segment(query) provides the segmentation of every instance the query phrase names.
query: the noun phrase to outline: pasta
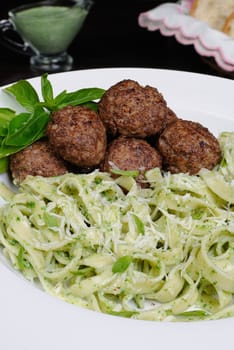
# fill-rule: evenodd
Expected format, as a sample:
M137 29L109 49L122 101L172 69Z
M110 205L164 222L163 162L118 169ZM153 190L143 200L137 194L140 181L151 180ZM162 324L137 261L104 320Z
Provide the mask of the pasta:
M150 184L150 188L140 188L132 176L122 175L114 181L108 174L95 171L89 174L68 174L52 178L34 177L29 176L20 186L18 193L12 193L2 184L0 188L0 194L7 201L0 209L0 241L4 253L16 269L21 271L27 279L40 283L47 292L68 302L97 311L137 319L161 321L176 321L212 319L234 316L234 306L233 302L234 284L234 133L222 133L219 138L223 153L223 160L217 169L210 171L202 169L198 176L190 176L186 174L163 174L156 168L147 172L146 177Z

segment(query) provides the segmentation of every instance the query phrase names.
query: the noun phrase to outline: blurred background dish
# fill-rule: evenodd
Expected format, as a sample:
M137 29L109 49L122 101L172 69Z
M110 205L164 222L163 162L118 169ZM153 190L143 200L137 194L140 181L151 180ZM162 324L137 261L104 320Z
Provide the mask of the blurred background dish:
M94 3L79 34L75 37L68 49L68 53L73 57L73 70L82 69L112 67L140 67L170 69L222 76L226 76L230 77L230 72L219 70L215 67L204 62L203 57L198 54L192 44L186 45L182 45L176 40L174 36L162 36L160 31L149 31L139 26L138 21L138 17L140 13L148 11L158 6L169 2L164 0L120 0L116 1L104 0L94 0ZM0 42L0 86L23 78L33 77L39 74L32 71L29 65L29 57L9 50L3 42ZM2 19L6 18L7 14L10 9L33 1L31 0L0 1L0 11ZM177 0L171 0L171 3L177 3Z
M73 60L72 56L68 55L67 50L73 39L79 32L92 5L92 0L46 0L22 5L10 10L8 14L8 19L4 19L0 21L0 33L8 45L9 48L23 54L27 53L31 56L30 60L31 70L39 72L51 72L66 71L72 69ZM7 35L12 31L17 32L24 43L20 43L12 39Z
M159 30L163 36L174 36L179 43L186 45L193 45L198 54L206 58L213 58L206 60L217 72L222 73L227 76L233 76L234 68L234 40L230 35L226 35L222 30L234 7L234 0L229 0L226 2L220 2L220 0L213 0L213 7L209 1L200 1L182 0L175 4L170 2L161 5L140 14L139 19L139 25L151 31ZM232 28L232 17L228 26ZM201 2L202 6L198 7Z
M186 3L188 4L189 13L192 17L207 23L210 27L219 31L224 32L231 37L232 35L230 23L232 20L232 15L234 11L234 0L227 0L223 1L217 0L180 0L181 4Z

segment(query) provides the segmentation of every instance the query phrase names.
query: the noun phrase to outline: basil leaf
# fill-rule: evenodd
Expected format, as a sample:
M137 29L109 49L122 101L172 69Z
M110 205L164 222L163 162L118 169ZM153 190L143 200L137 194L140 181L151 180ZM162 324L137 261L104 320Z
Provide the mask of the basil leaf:
M41 89L42 95L44 99L45 102L51 102L53 99L53 89L51 84L47 77L48 77L48 73L45 73L45 74L41 76Z
M136 311L122 311L118 312L114 311L108 311L107 313L111 315L116 316L128 318L133 317L131 316L135 315L140 313Z
M113 265L112 268L112 272L115 273L122 273L127 270L127 269L131 263L133 259L131 258L133 257L126 255L128 256L123 256L118 259Z
M210 313L205 310L199 309L196 310L186 311L180 314L179 315L179 316L188 317L199 317L203 318L210 315Z
M143 236L145 233L145 228L143 223L139 217L137 215L133 214L133 219L134 217L135 224L139 233L141 233Z
M10 146L5 146L3 141L1 148L0 146L0 159L6 157L19 151L23 149L24 148L26 147L24 146L20 146L16 147Z
M39 107L35 109L34 113L30 114L26 113L22 113L17 116L11 121L9 125L8 134L4 142L4 145L11 146L26 146L38 139L38 135L41 134L41 130L44 133L45 128L49 120L49 114Z
M67 90L65 90L63 91L57 95L54 99L54 101L55 105L59 105L63 100L67 94Z
M0 126L0 137L3 137L7 135L8 131L9 130L5 127Z
M83 103L82 106L84 106L96 112L98 112L98 103L97 103L93 101L88 101L90 102Z
M19 104L23 106L24 108L30 112L34 112L35 107L39 102L39 98L36 91L33 87L28 81L24 80L20 80L20 81L14 84L9 87L5 88L5 91L11 94L15 97Z
M9 124L10 121L14 118L16 114L15 111L12 110L8 108L0 108L0 122L1 128L7 128Z
M4 143L7 145L13 146L17 146L19 145L11 141L13 140L18 137L22 137L21 136L22 129L24 129L26 125L28 120L31 116L31 114L29 113L21 113L15 117L10 123L8 129L8 133Z
M139 175L139 171L137 170L127 170L115 169L113 168L109 170L113 173L113 174L125 176L132 177L137 177Z
M54 98L50 100L47 99L45 102L40 102L40 104L43 108L44 107L51 112L55 111L59 109L57 106L59 106L61 102L67 93L66 90L64 90L58 95Z
M227 163L226 159L224 158L223 157L219 165L220 168L224 168L227 167L228 164Z
M104 93L106 91L105 90L98 88L83 88L85 89L81 89L74 92L67 93L62 97L60 97L60 101L59 102L56 106L57 110L62 108L69 105L72 106L80 105L93 100L100 99Z
M20 271L24 270L24 248L21 246L20 246L18 254L17 259L19 270L22 270Z
M16 112L8 108L0 108L0 136L6 136L8 132L8 127L11 120L16 117Z
M3 157L5 158L1 158L0 161L0 173L3 173L7 171L8 169L8 157Z

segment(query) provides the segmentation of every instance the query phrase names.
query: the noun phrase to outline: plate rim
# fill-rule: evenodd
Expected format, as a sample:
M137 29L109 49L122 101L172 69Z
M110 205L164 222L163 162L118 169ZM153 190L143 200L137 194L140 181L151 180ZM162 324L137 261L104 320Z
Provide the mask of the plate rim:
M7 284L1 283L0 292L0 308L3 312L0 321L1 332L0 343L5 350L13 350L15 345L20 350L29 350L49 349L51 345L56 346L58 350L71 346L85 345L86 349L91 350L94 346L98 349L109 349L111 344L112 349L132 347L136 350L142 349L148 339L147 349L155 349L155 344L162 346L167 350L171 349L172 344L182 350L187 349L188 343L191 350L195 349L199 346L204 346L204 341L208 341L213 350L218 350L221 346L231 350L230 343L231 334L234 323L234 318L210 321L182 322L178 323L132 320L120 318L83 309L64 302L51 296L29 284L23 277L19 276L12 278L12 272L0 262L0 276ZM98 71L97 75L105 71L120 72L124 70L136 74L147 71L156 73L191 77L207 81L219 81L223 85L234 86L234 82L226 78L190 72L155 68L118 67L114 68L97 68L58 73L49 75L54 81L58 77L69 76L73 74L91 74ZM24 317L23 322L14 322L15 313ZM27 80L34 83L38 81L40 77L35 77ZM9 337L9 331L13 326L14 337ZM50 326L56 320L60 322L54 327ZM77 328L82 330L75 336ZM47 311L46 318L44 312L45 307ZM184 336L181 342L181 332ZM219 331L222 323L222 332ZM17 296L14 295L17 289Z

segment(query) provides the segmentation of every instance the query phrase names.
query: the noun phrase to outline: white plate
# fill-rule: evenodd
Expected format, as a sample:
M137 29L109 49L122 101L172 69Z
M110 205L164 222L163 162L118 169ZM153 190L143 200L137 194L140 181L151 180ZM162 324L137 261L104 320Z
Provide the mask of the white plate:
M187 323L180 323L158 322L131 320L97 313L74 306L54 298L30 283L10 268L0 253L0 350L47 350L82 349L89 350L98 349L103 350L138 349L191 350L208 348L214 350L222 348L226 350L233 349L233 335L234 318L215 321L202 321ZM123 79L134 79L144 85L148 84L157 87L163 94L169 105L180 117L201 122L217 135L221 131L227 130L234 131L234 102L233 98L234 82L228 79L183 72L152 69L144 69L119 68L115 69L107 69L87 70L56 74L49 77L57 93L65 89L71 91L83 87L89 87L94 86L106 88ZM0 91L0 107L16 107L8 96ZM29 81L39 90L40 84L40 78L34 78ZM7 178L2 176L3 181Z

